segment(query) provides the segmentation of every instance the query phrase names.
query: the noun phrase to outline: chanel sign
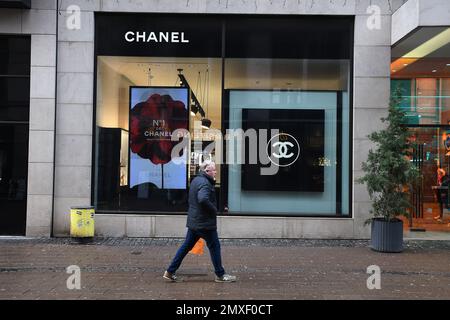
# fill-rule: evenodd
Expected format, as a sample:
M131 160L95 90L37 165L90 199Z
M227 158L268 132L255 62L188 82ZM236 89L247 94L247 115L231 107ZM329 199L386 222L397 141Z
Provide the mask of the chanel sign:
M185 38L184 32L153 32L127 31L124 36L125 40L128 42L145 42L150 43L148 42L161 43L189 43L189 40Z
M222 21L214 16L188 15L144 14L104 13L95 13L95 36L96 44L95 49L97 55L128 56L161 57L222 57Z

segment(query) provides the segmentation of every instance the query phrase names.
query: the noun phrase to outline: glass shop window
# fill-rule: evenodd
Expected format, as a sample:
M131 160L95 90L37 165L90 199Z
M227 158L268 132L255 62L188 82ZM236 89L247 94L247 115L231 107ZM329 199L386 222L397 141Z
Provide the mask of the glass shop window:
M234 157L227 168L227 188L224 198L231 214L308 215L326 216L349 215L349 208L350 92L351 22L344 20L325 20L321 23L316 19L247 18L227 23L225 73L224 86L227 104L227 117L224 121L227 129L236 130L242 127L245 137L237 140L228 154ZM240 149L245 155L244 164L235 163ZM253 162L259 157L258 164Z
M253 16L143 14L139 15L111 14L96 14L96 50L97 68L95 130L94 204L99 212L152 213L186 213L189 182L197 174L199 161L211 158L217 162L216 193L220 212L228 208L230 215L279 215L349 216L351 151L350 139L352 42L353 17ZM158 36L152 31L175 32L190 41L172 43L162 36L163 43L155 43ZM190 141L181 149L171 140L174 136L182 141L185 136L172 133L176 129L187 130ZM244 136L234 136L240 130Z

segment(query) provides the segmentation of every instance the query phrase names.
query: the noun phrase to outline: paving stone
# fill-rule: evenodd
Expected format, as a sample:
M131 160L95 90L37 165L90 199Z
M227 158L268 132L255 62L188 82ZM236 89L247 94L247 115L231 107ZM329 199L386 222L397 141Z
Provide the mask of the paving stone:
M188 255L177 273L186 280L181 283L166 283L161 276L183 239L161 238L95 238L91 243L79 244L69 238L31 238L27 239L0 239L0 299L195 299L207 300L240 299L248 300L257 299L334 299L338 300L381 299L450 299L450 241L405 241L405 252L398 254L385 254L372 251L369 247L369 242L364 240L339 240L221 239L224 266L228 272L238 275L238 282L230 284L219 284L214 282L213 270L208 253L201 256ZM81 290L67 290L66 282L70 274L65 273L69 265L79 265L81 272ZM378 265L381 269L381 290L368 290L366 283L369 276L366 272L369 265Z

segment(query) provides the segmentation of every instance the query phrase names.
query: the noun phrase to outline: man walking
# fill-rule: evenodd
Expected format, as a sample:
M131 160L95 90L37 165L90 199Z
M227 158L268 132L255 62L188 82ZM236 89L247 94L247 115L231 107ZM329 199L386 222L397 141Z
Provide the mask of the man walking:
M194 178L190 186L189 197L189 206L187 220L187 233L185 241L178 250L169 267L163 276L164 279L172 281L180 281L178 277L175 275L176 271L180 266L184 258L201 237L205 240L209 249L216 276L215 282L235 282L237 277L226 274L221 261L221 250L217 230L217 205L214 188L216 172L215 163L206 159L200 166L200 172L198 176Z

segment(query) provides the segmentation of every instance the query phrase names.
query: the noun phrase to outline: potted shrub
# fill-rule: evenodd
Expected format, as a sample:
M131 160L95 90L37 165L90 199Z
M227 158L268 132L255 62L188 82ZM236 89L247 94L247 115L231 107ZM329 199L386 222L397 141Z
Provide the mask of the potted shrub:
M419 179L419 171L410 160L412 147L409 141L408 127L402 125L405 113L400 107L400 91L396 90L391 98L388 117L380 119L388 126L384 129L373 133L368 136L371 141L375 143L377 149L369 151L367 161L362 163L362 169L365 175L357 181L366 184L369 195L373 203L371 212L372 217L365 222L371 224L371 246L373 250L384 252L401 252L403 248L403 222L398 216L409 216L408 210L411 206L409 194Z

